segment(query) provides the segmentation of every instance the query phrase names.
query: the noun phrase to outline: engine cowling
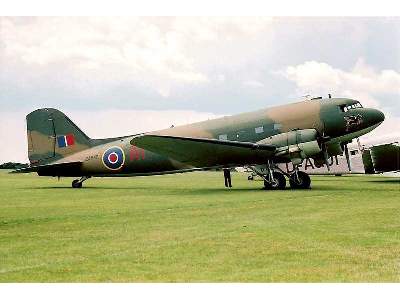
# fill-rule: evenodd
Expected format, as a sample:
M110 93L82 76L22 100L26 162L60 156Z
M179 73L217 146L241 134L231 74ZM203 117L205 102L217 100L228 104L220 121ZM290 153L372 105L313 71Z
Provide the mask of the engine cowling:
M327 156L329 157L341 155L343 154L343 150L340 144L341 143L333 143L329 144L330 143L326 144L326 148ZM323 153L319 153L314 156L313 155L314 162L316 167L321 167L325 164L326 164L324 155Z
M276 155L290 159L294 164L300 164L304 158L315 156L322 151L317 139L318 137L318 132L314 129L300 129L275 135L262 140L257 143L260 144L265 144L274 145L277 147L277 151Z

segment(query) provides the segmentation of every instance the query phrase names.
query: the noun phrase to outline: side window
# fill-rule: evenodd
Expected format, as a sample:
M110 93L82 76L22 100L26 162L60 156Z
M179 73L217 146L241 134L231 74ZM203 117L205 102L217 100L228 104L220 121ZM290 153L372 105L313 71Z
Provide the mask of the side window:
M220 135L219 135L218 139L221 140L226 140L224 141L228 140L227 135L228 134L222 134Z
M282 128L282 124L276 123L273 125L273 129L276 130L280 130Z
M362 108L362 106L358 101L357 103L350 105L343 105L339 106L341 111L344 112L346 112L350 110L358 108Z
M258 127L255 128L255 133L259 134L264 132L264 127L262 126Z

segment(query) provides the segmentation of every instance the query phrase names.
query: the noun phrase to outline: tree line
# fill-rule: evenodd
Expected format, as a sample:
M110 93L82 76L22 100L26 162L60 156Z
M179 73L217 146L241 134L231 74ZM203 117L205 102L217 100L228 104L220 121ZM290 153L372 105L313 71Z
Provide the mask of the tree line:
M24 168L28 167L28 164L24 163L12 162L5 162L7 163L0 164L0 169L17 169Z

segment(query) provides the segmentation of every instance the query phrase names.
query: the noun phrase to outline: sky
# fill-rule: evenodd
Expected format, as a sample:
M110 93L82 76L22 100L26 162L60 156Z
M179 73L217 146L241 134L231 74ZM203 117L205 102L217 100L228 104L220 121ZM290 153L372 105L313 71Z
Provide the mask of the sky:
M27 161L27 150L25 114L40 107L54 107L64 112L84 131L93 138L131 134L233 114L302 100L304 95L346 97L357 99L365 106L381 109L386 114L386 120L381 126L365 137L365 141L382 140L400 140L400 17L394 17L204 17L0 17L0 138L3 145L0 149L0 162L13 161Z

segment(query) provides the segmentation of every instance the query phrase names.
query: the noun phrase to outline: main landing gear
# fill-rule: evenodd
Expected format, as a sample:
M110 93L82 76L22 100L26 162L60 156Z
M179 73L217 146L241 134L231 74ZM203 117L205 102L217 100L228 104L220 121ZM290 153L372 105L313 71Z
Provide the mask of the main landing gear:
M284 190L286 186L286 179L284 175L282 173L275 171L274 173L273 171L273 176L268 179L269 180L264 179L264 189L269 190L275 190L279 189L280 190Z
M76 179L72 181L72 188L82 188L82 183L86 180L90 178L92 176L84 176L79 179Z
M304 172L296 170L289 176L289 183L291 188L294 189L306 189L310 188L311 182L311 180L308 174Z
M289 180L289 184L292 189L309 189L311 185L311 180L308 174L304 172L298 170L298 166L294 166L294 170L289 173L285 172L278 167L274 165L273 161L267 161L266 168L266 174L262 172L255 168L251 168L253 171L255 173L264 179L264 190L284 190L286 187L286 180L285 175Z

